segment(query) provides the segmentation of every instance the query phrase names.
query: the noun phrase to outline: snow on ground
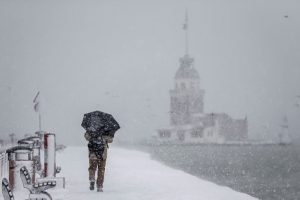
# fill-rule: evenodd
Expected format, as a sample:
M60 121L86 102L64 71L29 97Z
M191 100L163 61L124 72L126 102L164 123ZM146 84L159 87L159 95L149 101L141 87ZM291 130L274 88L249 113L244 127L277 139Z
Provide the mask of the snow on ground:
M97 199L110 200L245 200L256 199L245 194L234 191L230 188L219 186L215 184L198 178L178 170L173 169L151 159L149 154L136 151L122 149L113 146L109 150L104 187L104 193L98 193L95 191L89 191L88 170L88 156L87 147L68 147L61 153L57 153L57 164L62 167L62 172L58 175L66 177L66 190L49 191L52 195L53 199L76 200L82 200L86 199L91 200Z
M62 167L62 172L56 176L66 178L66 189L52 189L48 190L54 200L97 200L101 199L106 200L254 200L255 198L245 194L234 191L232 189L214 184L178 170L173 169L151 159L149 154L115 147L109 149L104 186L104 193L89 190L88 171L88 152L87 147L67 147L63 152L57 153L57 165ZM15 199L28 199L28 194L24 188L24 191L17 195ZM0 200L3 200L3 196L0 194Z

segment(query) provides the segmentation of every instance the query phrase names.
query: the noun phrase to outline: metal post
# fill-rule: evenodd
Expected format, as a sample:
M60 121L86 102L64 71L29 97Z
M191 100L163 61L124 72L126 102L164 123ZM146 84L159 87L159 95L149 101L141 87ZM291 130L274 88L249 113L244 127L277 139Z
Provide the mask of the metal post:
M56 152L55 148L56 146L56 141L55 134L51 133L45 133L44 136L44 176L48 178L55 177L56 175Z

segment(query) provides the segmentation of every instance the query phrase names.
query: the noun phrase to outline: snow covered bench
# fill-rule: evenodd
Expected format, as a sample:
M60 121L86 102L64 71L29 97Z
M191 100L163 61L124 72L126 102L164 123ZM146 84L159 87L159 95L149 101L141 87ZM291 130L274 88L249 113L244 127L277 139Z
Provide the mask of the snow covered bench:
M2 192L4 199L5 200L14 200L14 196L9 185L9 183L7 179L5 178L3 178L2 181Z
M28 189L30 193L29 198L29 200L43 199L44 200L52 200L52 198L50 194L45 191L46 190L50 188L52 188L56 186L56 182L54 181L41 181L38 183L33 184L31 179L30 174L25 166L23 166L20 170L20 174L21 178L24 188Z

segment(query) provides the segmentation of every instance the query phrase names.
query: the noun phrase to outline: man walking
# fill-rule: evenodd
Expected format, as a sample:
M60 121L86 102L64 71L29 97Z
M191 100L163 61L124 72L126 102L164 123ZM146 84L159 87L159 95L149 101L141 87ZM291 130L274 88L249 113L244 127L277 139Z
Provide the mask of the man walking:
M107 156L108 144L113 142L113 137L104 135L100 136L98 134L90 132L86 132L84 136L85 136L85 138L89 143L88 142L89 154L89 166L88 170L89 172L90 190L94 190L95 185L95 181L97 185L97 191L99 192L103 192L103 187L105 168ZM95 179L96 171L97 171L97 179Z

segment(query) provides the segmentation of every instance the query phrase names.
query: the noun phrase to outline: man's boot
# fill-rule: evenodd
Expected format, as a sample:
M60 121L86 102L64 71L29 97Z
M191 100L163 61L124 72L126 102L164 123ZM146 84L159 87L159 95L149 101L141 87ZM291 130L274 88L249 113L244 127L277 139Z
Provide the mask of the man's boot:
M97 186L97 192L103 192L103 187L101 186Z
M92 182L91 180L90 185L90 190L94 190L94 188L95 182Z

